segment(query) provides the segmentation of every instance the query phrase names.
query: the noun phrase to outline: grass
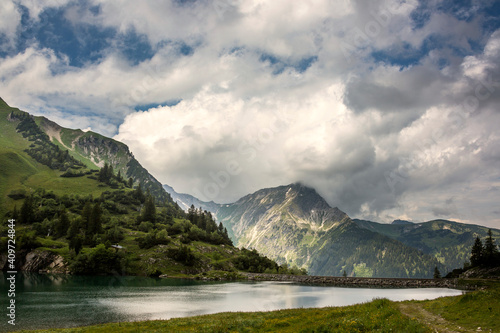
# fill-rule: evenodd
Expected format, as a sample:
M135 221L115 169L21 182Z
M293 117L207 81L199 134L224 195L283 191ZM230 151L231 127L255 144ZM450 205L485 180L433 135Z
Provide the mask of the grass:
M85 177L71 178L66 178L60 177L62 172L56 170L52 170L46 166L35 161L23 150L29 147L30 142L16 132L15 126L7 120L8 114L12 111L16 112L17 109L7 107L4 103L0 103L0 159L2 162L0 165L0 216L2 216L16 204L18 209L22 206L22 201L16 202L7 196L13 190L25 189L27 193L38 188L51 189L56 195L73 194L78 194L84 196L91 194L95 197L100 196L102 192L110 188L106 186L100 188L97 181Z
M268 312L227 313L163 320L123 323L112 323L79 328L52 330L42 330L36 332L208 332L312 332L347 332L351 333L360 332L405 332L409 333L424 332L431 332L430 330L413 319L403 315L399 312L396 304L386 299L378 299L368 303L345 307L331 307L316 309L293 309Z
M456 297L445 297L430 301L425 302L423 306L427 311L440 316L446 320L457 324L463 327L475 330L479 327L484 331L500 332L500 282L490 283L490 288L484 290L480 290ZM483 283L485 281L478 281Z

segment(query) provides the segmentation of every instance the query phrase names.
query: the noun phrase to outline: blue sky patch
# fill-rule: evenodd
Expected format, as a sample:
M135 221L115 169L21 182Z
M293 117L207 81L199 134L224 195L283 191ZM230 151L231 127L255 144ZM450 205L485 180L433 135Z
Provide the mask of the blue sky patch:
M64 17L64 10L51 8L47 9L41 13L38 20L32 19L29 15L28 11L25 7L19 6L22 14L21 23L21 28L18 32L19 35L17 47L17 52L21 52L37 43L39 48L50 48L57 54L63 54L69 57L69 62L70 66L81 67L90 62L97 62L103 57L104 51L111 45L111 38L115 37L116 31L110 28L101 28L93 25L85 24L74 25Z
M136 105L134 108L135 111L145 111L153 108L166 107L164 106L170 107L174 106L181 102L183 100L179 99L178 100L174 100L166 101L162 103L153 103L141 105Z
M132 29L123 34L117 36L117 42L116 47L120 52L128 61L134 65L138 65L140 63L153 57L155 53L146 35L141 34L137 34L135 30Z
M278 75L282 73L286 68L294 68L297 72L302 73L306 71L313 63L317 61L318 57L314 56L305 57L297 61L293 62L288 62L270 54L264 53L259 57L259 61L263 62L267 62L273 69L273 75Z

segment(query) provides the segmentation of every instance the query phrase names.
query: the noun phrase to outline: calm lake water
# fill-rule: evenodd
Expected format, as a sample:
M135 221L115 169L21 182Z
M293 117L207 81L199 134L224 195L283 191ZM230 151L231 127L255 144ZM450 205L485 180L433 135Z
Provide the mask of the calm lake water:
M0 331L8 331L26 329L82 326L107 322L164 319L230 311L262 311L306 307L345 306L384 297L396 301L414 299L422 300L446 296L461 295L462 291L442 288L404 289L347 288L312 286L273 282L235 282L227 283L169 279L158 279L139 277L113 277L93 276L89 277L29 274L18 274L16 281L16 326L7 325L7 308L8 303L6 275L0 273L1 315Z

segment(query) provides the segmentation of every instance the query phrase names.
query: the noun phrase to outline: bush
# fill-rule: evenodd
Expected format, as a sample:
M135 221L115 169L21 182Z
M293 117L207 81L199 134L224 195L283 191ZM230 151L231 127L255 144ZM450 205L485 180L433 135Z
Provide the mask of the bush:
M195 263L196 259L190 248L186 246L182 245L178 248L172 248L167 251L169 257L188 266L192 266Z
M153 229L154 225L150 222L141 222L139 226L138 227L139 230L143 232L149 232Z
M149 233L143 237L139 237L135 239L137 240L138 244L141 249L148 249L154 246L161 244L165 245L169 243L170 241L168 234L166 230L162 230L158 232L159 231L155 230L151 233Z
M122 271L122 258L120 254L111 249L107 249L103 244L99 244L99 245L87 252L79 254L72 266L72 271L76 274L90 275L91 274L115 274Z
M16 190L12 190L8 195L8 197L12 198L13 200L17 200L24 199L26 196L26 191L23 189L18 189Z

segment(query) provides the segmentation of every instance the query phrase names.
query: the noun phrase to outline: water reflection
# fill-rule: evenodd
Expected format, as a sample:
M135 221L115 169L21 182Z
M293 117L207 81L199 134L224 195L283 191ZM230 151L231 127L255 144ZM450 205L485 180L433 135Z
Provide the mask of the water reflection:
M395 301L411 299L428 299L461 294L461 291L441 288L415 289L385 289L345 288L297 285L288 283L266 282L243 282L223 283L137 277L111 277L97 276L91 277L30 274L18 274L16 282L17 329L70 327L117 321L131 321L153 319L164 319L230 311L265 311L304 307L344 306L369 301L375 298L385 297ZM6 296L7 290L6 276L0 274L0 293ZM13 330L4 320L0 325L0 331ZM0 305L4 310L8 300L2 295Z

